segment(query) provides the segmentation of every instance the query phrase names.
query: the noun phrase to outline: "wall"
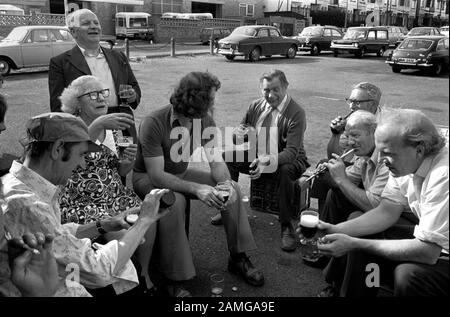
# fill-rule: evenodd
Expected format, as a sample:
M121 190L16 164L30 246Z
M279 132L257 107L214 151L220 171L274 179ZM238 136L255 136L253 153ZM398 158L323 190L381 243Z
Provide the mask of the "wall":
M28 25L65 25L65 19L64 15L44 14L34 14L30 15L0 15L0 36L4 36L8 35L13 28L17 26Z

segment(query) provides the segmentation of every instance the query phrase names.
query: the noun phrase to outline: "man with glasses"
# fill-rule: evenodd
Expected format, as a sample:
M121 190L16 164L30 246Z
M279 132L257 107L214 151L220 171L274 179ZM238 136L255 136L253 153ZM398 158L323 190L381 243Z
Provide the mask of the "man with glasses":
M354 86L349 97L345 99L349 107L349 114L357 110L364 110L376 115L381 107L379 105L382 93L380 89L376 86L367 82L361 82ZM344 132L346 124L346 119L339 116L331 121L330 127L332 134L327 146L327 154L328 160L333 158L333 153L340 155L348 148L347 138ZM328 191L332 182L327 173L315 179L310 192L310 197L318 199L319 214L322 211ZM353 155L349 155L343 160L347 166L352 164Z
M98 78L108 86L110 94L108 101L108 113L117 113L121 112L133 115L132 109L136 109L140 101L141 95L141 90L126 57L122 52L109 49L100 46L101 32L101 27L97 16L91 11L87 9L83 9L72 12L67 18L67 25L77 44L74 48L50 59L49 78L50 103L51 111L61 111L61 104L59 97L64 89L75 79L84 75L92 75ZM121 105L119 97L119 89L121 85L128 85L132 87L127 89L127 95L126 106ZM125 130L123 134L133 136L133 140L138 140L134 123L130 128Z

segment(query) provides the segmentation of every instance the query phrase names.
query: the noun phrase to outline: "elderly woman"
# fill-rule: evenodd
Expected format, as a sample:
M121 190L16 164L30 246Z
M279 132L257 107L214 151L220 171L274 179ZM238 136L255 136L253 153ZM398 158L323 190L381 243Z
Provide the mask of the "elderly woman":
M136 207L140 207L142 201L133 191L122 183L121 176L126 176L133 166L137 148L136 144L129 145L123 152L123 159L119 160L117 153L118 149L117 139L120 131L129 127L133 122L132 116L124 113L107 114L108 105L107 101L110 93L106 86L100 82L98 78L91 76L82 76L73 81L63 92L60 98L62 103L62 111L79 116L89 127L91 138L101 145L103 151L86 155L86 165L75 170L62 192L59 200L63 223L70 222L85 224L123 213L125 210ZM151 256L156 229L150 229L145 239L145 243L141 245L136 254L142 268L147 268ZM141 275L149 289L153 285L148 274L148 269L143 269ZM106 241L118 237L111 234L103 234ZM102 232L101 221L99 231Z

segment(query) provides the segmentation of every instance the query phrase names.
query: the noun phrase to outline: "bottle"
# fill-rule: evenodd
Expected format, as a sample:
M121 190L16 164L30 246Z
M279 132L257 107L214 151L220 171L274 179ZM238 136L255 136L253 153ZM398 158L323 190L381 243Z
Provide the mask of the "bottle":
M176 199L176 197L173 191L169 191L163 195L160 200L160 208L167 208L171 206L175 203Z

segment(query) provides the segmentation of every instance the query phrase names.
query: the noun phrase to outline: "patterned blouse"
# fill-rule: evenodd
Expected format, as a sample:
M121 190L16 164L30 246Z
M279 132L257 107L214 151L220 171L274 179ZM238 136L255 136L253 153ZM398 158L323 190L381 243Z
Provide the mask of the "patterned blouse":
M103 151L87 154L85 158L86 162L86 169L78 168L73 172L71 177L63 190L59 200L62 217L62 223L74 222L80 224L86 224L100 219L114 216L132 207L138 207L142 204L140 198L130 189L123 185L118 171L119 161L116 153L106 146L104 142L101 146ZM117 133L113 132L114 139L114 143L117 144ZM111 131L107 131L110 135Z

